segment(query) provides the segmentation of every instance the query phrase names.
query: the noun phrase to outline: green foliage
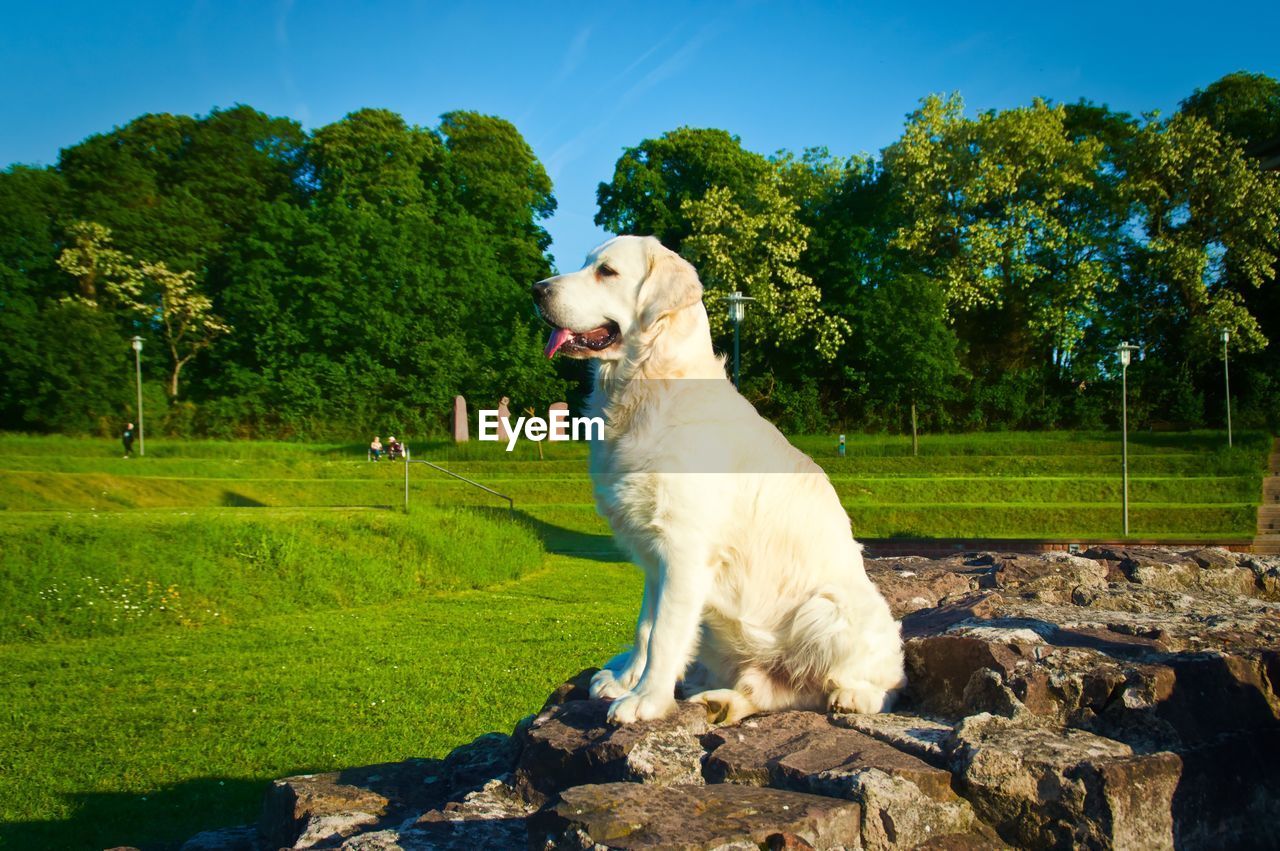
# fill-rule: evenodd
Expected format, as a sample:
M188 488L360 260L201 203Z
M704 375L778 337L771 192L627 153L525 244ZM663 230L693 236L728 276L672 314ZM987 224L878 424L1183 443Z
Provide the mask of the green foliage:
M617 232L653 232L697 263L712 292L740 288L762 300L747 313L743 389L764 413L786 423L840 422L867 428L905 428L904 408L914 399L932 427L997 428L1113 424L1118 392L1115 347L1126 339L1145 351L1130 376L1131 422L1222 423L1221 330L1230 331L1236 408L1249 424L1280 426L1270 389L1280 358L1270 340L1280 332L1275 273L1280 244L1280 178L1264 172L1241 145L1270 133L1280 83L1260 75L1236 74L1194 94L1173 118L1136 118L1087 102L1059 106L1037 99L1027 106L966 117L959 95L926 97L882 157L835 158L822 147L765 160L722 131L681 128L624 151L610 183L600 185L598 223ZM821 411L801 414L799 405L819 406Z
M149 115L65 150L55 170L12 169L0 176L0 320L16 334L41 334L68 321L59 300L76 295L99 311L91 333L71 342L48 336L30 337L36 352L0 350L0 427L77 431L126 413L127 375L99 368L104 359L113 363L135 333L144 337L144 370L167 386L171 405L152 410L152 423L173 433L234 436L409 431L417 435L442 432L454 394L541 406L565 397L567 385L541 355L540 328L528 307L528 284L549 274L548 236L539 223L554 210L550 181L517 130L504 120L459 111L445 116L439 131L409 126L396 113L365 108L308 136L294 123L239 106L200 117ZM73 358L80 366L48 369Z
M39 430L113 434L129 414L134 390L132 352L122 343L114 320L80 301L53 302L40 312L0 310L0 337L6 341L0 352L0 369L6 377L0 387L0 408L5 416Z
M720 187L735 196L749 193L770 171L765 158L742 149L739 138L721 130L682 127L626 150L617 162L611 183L600 183L598 190L599 211L595 218L596 224L613 232L656 236L667 246L678 252L694 228L684 204L702 200L711 188Z
M1181 103L1181 112L1201 118L1219 132L1232 137L1247 145L1269 141L1280 136L1280 81L1263 74L1239 71L1226 75L1203 89L1198 89Z
M1143 348L1129 377L1131 423L1222 424L1221 331L1229 331L1235 422L1280 428L1277 257L1280 252L1280 176L1262 172L1250 151L1280 131L1280 82L1240 71L1191 94L1173 117L1131 116L1091 103L1029 105L968 116L958 95L926 97L881 155L838 156L821 147L763 157L725 130L681 127L625 149L608 181L599 185L597 223L615 232L651 233L695 262L704 278L717 348L733 344L720 296L737 289L754 298L743 327L743 388L762 413L794 429L906 429L913 404L929 430L1115 425L1118 393L1115 348L1123 339ZM296 122L239 105L202 116L146 115L65 149L54 169L8 168L0 179L0 428L112 432L130 414L127 339L144 338L144 383L170 396L151 408L152 431L205 436L349 437L376 432L442 433L455 394L481 402L508 396L518 410L571 397L573 365L541 357L541 327L529 308L528 285L553 269L545 221L557 207L548 175L516 128L502 118L464 111L446 113L435 128L413 126L389 109L362 109L309 134Z

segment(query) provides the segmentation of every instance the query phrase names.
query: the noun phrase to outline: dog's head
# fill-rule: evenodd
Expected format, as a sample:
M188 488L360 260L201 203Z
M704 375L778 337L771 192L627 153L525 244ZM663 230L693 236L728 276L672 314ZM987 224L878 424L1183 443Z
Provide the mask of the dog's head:
M549 358L560 351L572 357L617 360L623 356L625 342L650 330L667 316L701 302L702 288L694 267L652 237L619 236L593 250L581 270L534 283L532 292L539 313L553 328L545 351Z

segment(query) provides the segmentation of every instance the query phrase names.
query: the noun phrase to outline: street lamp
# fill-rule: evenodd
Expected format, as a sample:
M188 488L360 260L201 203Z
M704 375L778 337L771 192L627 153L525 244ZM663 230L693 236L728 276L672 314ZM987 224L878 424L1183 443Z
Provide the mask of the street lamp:
M134 336L131 341L131 346L135 354L136 381L137 391L137 407L139 452L140 456L145 456L145 446L143 420L142 388L140 366L140 355L143 345L141 336Z
M740 366L740 326L745 316L745 303L756 299L744 296L740 291L735 291L724 298L728 305L728 318L733 323L734 333L733 380L735 388L739 388Z
M1127 448L1127 368L1130 364L1132 352L1141 351L1138 346L1130 345L1127 341L1121 343L1117 349L1122 367L1122 447L1123 481L1123 535L1129 536L1129 502Z
M1227 421L1228 441L1229 449L1232 445L1232 437L1231 414L1229 380L1228 347L1230 336L1229 330L1224 328L1221 332L1221 337L1223 345L1224 375L1226 402L1226 413Z

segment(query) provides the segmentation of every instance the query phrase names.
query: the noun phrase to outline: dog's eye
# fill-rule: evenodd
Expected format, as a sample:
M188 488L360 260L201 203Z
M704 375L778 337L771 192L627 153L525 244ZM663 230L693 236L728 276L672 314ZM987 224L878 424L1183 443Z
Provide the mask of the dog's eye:
M601 265L598 269L598 274L602 277L615 277L618 273L613 268L607 265Z

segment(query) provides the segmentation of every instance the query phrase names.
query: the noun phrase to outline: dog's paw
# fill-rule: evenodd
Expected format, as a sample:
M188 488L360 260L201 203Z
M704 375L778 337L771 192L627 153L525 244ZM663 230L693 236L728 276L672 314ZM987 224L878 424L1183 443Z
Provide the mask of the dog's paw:
M828 707L831 712L844 713L874 714L887 710L892 702L891 695L885 690L864 682L861 682L834 690L828 697Z
M594 698L616 699L622 697L628 693L636 678L628 677L624 674L618 675L607 669L602 669L592 676L589 688L589 695ZM628 679L632 680L629 684L625 681Z
M734 724L758 711L746 695L731 689L719 689L700 692L688 698L690 702L702 704L706 709L708 722L717 725Z
M628 724L638 721L658 719L668 714L676 706L673 695L662 698L640 693L629 693L613 701L608 710L608 722L615 724Z

